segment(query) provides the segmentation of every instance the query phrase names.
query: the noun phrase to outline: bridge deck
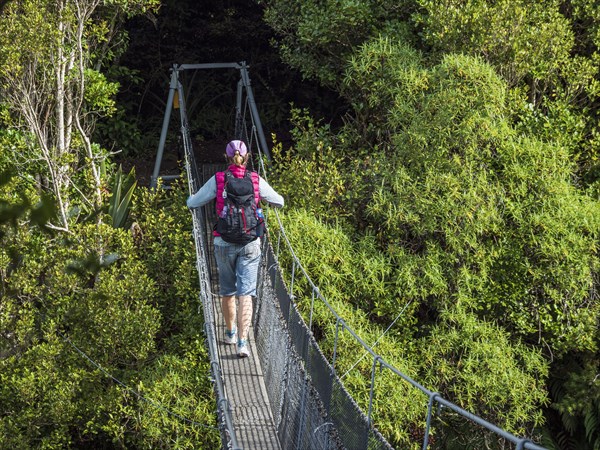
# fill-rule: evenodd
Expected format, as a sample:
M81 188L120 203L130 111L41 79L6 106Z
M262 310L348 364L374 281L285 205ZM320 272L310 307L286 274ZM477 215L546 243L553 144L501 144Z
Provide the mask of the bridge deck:
M211 267L212 292L214 293L214 307L219 355L219 362L221 366L226 396L230 402L237 441L243 449L281 449L271 412L271 408L267 394L262 369L256 351L253 330L249 332L250 354L249 358L239 358L236 353L236 345L224 345L223 340L225 325L218 296L218 279L212 244L212 230L215 219L215 213L213 208L207 208L207 227ZM203 182L211 177L216 171L225 169L224 164L204 164L201 171Z

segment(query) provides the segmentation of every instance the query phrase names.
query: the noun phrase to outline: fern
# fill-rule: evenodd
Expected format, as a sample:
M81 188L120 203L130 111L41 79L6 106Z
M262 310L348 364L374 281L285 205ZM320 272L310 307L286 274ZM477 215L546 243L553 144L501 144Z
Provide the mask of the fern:
M581 447L578 447L576 440L567 432L562 431L559 432L557 437L558 445L560 450L581 450Z
M558 376L549 380L548 389L552 397L556 414L556 418L560 418L560 426L553 430L547 429L543 431L543 445L550 450L600 450L600 402L594 398L593 390L584 392L585 388L589 386L589 373L586 373L586 365L576 360L570 360L570 366L571 370L570 377L562 377ZM591 364L591 369L595 374L595 364Z
M587 412L584 417L584 422L585 434L587 441L591 444L591 448L595 450L600 450L600 403L596 402L592 402L592 406Z

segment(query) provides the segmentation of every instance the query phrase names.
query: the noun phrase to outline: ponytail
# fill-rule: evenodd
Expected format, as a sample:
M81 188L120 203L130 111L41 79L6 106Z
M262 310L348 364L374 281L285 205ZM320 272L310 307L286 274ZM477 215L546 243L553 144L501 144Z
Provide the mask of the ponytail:
M236 150L234 155L232 157L228 158L231 162L237 166L242 167L246 165L248 158L248 154L242 156L238 150Z

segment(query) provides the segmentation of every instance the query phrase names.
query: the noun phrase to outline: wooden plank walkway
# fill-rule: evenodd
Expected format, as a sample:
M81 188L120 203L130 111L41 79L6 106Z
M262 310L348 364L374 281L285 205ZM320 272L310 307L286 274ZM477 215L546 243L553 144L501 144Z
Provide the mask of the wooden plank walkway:
M230 403L236 436L239 444L243 449L279 450L281 449L273 419L262 370L256 350L253 329L251 328L248 339L250 346L250 356L246 358L238 358L235 345L226 345L223 340L225 325L220 305L218 279L213 251L212 236L212 231L216 218L214 208L207 207L207 229L211 266L211 279L213 296L214 315L216 322L216 328L219 357L226 395ZM216 171L225 169L224 164L203 164L201 172L203 181L208 180Z

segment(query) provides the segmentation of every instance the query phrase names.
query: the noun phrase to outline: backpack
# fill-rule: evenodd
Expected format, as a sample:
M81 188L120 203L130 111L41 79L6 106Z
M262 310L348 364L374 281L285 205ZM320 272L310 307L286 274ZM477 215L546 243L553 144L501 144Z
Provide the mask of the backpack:
M246 244L253 241L264 234L264 219L262 216L262 211L258 208L255 200L254 185L252 181L250 170L246 172L243 178L236 178L229 170L225 172L224 185L222 194L224 201L224 205L215 225L215 230L226 242L238 244Z

